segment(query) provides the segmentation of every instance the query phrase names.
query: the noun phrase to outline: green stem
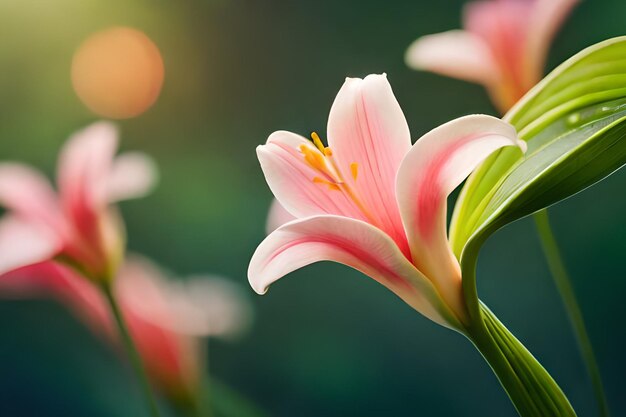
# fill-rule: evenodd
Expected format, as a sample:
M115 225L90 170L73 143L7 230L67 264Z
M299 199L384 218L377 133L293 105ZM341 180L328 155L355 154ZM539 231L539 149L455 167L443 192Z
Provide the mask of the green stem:
M116 299L109 284L104 284L101 287L106 299L107 299L111 312L115 320L121 338L141 386L145 397L149 407L151 416L156 417L160 416L152 390L143 364L133 340L131 336L124 318Z
M209 368L210 364L209 353L209 339L207 338L201 342L200 348L202 352L201 356L204 360L203 366L200 368L205 370L201 373L199 383L198 392L196 393L198 405L196 413L196 417L213 417L214 413L213 412L212 393L210 385L210 372Z
M557 243L550 226L547 210L541 210L533 215L545 257L557 288L559 292L572 327L582 356L592 383L598 407L599 416L606 417L610 415L608 404L604 391L601 375L586 328L583 317L570 280L559 250Z
M204 342L204 352L203 357L205 361L204 368L206 370L202 373L200 385L201 387L201 392L207 393L205 397L202 397L206 400L203 403L204 409L202 414L206 417L213 417L213 403L210 374L211 376L210 368L211 364L209 347L210 340L208 337Z
M467 329L468 336L489 364L513 403L520 416L525 417L576 417L576 414L563 392L549 374L524 346L515 338L487 307L480 303L480 319Z

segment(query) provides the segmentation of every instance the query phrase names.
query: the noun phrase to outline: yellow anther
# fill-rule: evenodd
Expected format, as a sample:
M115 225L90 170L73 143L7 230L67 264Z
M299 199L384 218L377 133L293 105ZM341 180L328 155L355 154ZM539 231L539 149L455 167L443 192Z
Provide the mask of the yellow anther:
M303 144L299 148L304 157L305 161L312 167L315 169L325 172L327 171L326 164L324 157L321 153L317 152L314 150Z
M311 135L313 142L318 149L322 152L326 151L325 150L325 147L321 140L319 136L316 132L312 132Z
M330 190L340 191L340 187L335 183L329 181L325 179L318 177L313 177L313 182L317 184L323 184L328 186Z
M348 199L352 200L355 205L372 224L377 224L377 218L373 216L363 204L358 196L348 183L345 182L341 171L332 157L333 154L330 148L324 147L318 135L313 131L311 138L315 146L315 149L307 144L301 144L299 148L306 164L317 171L321 176L315 176L312 180L313 183L327 186L330 190L342 192ZM356 181L358 174L358 163L354 162L350 164L350 171L352 178Z
M358 172L358 163L354 162L350 164L350 169L352 176L355 181L357 180Z

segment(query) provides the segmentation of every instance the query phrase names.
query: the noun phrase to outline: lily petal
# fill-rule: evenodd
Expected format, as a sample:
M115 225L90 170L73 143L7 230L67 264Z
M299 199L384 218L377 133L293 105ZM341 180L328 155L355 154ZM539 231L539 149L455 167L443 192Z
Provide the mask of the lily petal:
M123 200L142 197L148 194L155 186L157 182L157 169L153 160L146 155L140 152L127 152L115 158L107 182L107 194L109 202L115 202Z
M362 79L348 77L337 95L330 111L327 130L328 136L328 143L345 183L354 189L364 208L369 211L368 217L372 223L387 233L402 247L406 241L395 197L395 178L398 167L411 146L409 127L385 74L381 75L372 74Z
M66 144L60 155L58 176L59 190L64 208L79 226L94 221L95 213L107 203L107 186L114 154L117 147L117 130L113 124L106 122L97 122L73 135Z
M251 318L251 308L239 287L229 280L213 276L191 278L184 280L167 279L156 265L144 258L133 256L126 262L121 270L118 282L118 292L137 316L147 321L181 335L202 337L209 336L221 336L227 338L241 333L249 326Z
M62 222L57 198L48 180L38 172L23 164L7 162L0 164L0 205L24 218L30 219L46 225L52 229L59 230Z
M198 340L183 333L176 327L176 319L166 287L169 283L156 265L144 258L137 256L132 256L120 271L116 291L130 329L149 374L167 392L180 393L181 388L185 392L195 389L198 380L199 356Z
M365 222L338 216L324 215L293 221L281 227L268 236L258 247L251 260L248 271L248 275L251 286L259 294L265 293L268 286L288 273L310 264L321 261L332 261L344 264L360 271L384 285L422 314L440 324L453 327L454 319L451 319L431 282L409 262L389 236L377 228Z
M252 308L246 294L242 290L234 281L217 276L196 276L183 280L171 282L170 293L171 297L170 304L176 319L176 331L187 335L219 337L225 339L235 339L244 334L250 327L252 320Z
M536 0L530 17L530 21L528 26L527 53L527 65L529 81L535 83L542 78L542 74L549 47L557 31L580 0Z
M439 290L453 306L460 308L463 304L460 298L460 272L458 263L449 246L446 231L447 197L486 157L496 150L506 146L518 146L525 151L525 143L518 139L514 128L509 124L497 118L484 115L471 115L454 120L432 130L417 141L402 163L397 177L397 190L398 202L409 241L413 262L421 272L432 279Z
M49 296L54 293L55 289L61 285L60 276L57 272L57 265L51 261L44 261L23 267L11 270L0 277L0 298L5 299L24 299Z
M52 259L61 249L62 242L59 240L57 235L45 228L19 218L11 215L3 217L0 221L0 276L13 270L47 260Z
M435 72L443 75L489 86L501 78L500 69L491 52L488 45L478 36L467 31L457 30L452 30L445 32L421 37L412 43L406 51L405 60L410 68Z
M471 2L466 5L463 18L466 29L480 38L488 45L495 60L500 68L501 79L490 88L490 94L501 110L507 110L536 83L538 79L529 84L526 74L526 53L528 32L532 29L529 25L534 5L532 1L485 0Z
M279 227L290 221L297 219L287 211L280 203L276 198L271 203L266 223L266 234L269 234L275 230Z
M364 215L344 193L332 187L332 184L316 183L315 179L320 177L320 172L305 162L301 149L305 147L313 152L319 152L312 143L299 135L284 131L278 131L271 134L265 145L257 147L257 155L267 182L275 197L285 209L293 216L298 218L323 214L334 214L361 219L365 219Z

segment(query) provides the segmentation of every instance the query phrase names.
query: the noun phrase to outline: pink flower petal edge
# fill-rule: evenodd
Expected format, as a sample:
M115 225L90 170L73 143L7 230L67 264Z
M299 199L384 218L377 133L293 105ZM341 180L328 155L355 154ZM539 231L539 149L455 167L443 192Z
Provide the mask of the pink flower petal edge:
M62 241L52 232L13 215L8 215L0 220L0 281L2 275L15 269L34 264L50 259L60 252L62 245Z
M345 217L330 215L320 215L293 221L281 227L268 236L259 246L251 259L248 271L249 280L252 287L258 294L264 294L272 283L289 273L318 261L333 261L347 265L369 276L390 289L407 303L434 321L446 325L447 321L432 305L438 303L438 296L431 282L405 258L391 238L379 229L365 222Z
M485 85L490 85L501 77L500 69L491 52L483 40L477 36L466 31L455 30L421 37L413 42L406 51L405 62L412 69L429 71L456 78Z
M406 156L399 168L396 187L399 205L405 227L408 233L413 263L424 273L432 279L441 290L450 301L456 299L456 309L462 305L460 286L461 276L457 260L453 254L448 240L446 223L447 207L447 198L483 160L495 151L505 146L517 146L524 152L527 144L518 138L515 129L510 125L497 118L485 115L471 115L456 119L434 129L420 138ZM458 279L458 287L450 285L450 280Z

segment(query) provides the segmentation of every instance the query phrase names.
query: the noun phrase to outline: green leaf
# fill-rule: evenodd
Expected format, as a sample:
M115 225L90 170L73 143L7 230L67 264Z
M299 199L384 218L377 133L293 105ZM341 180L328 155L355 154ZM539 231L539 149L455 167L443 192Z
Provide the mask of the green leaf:
M558 67L524 97L504 118L515 126L521 138L527 142L528 150L524 156L518 149L506 148L489 157L467 181L456 204L450 231L450 237L454 252L468 267L472 267L482 242L500 227L568 197L604 178L626 163L626 36L602 42L584 50Z
M487 361L521 417L576 417L576 414L564 393L547 371L543 367L522 344L497 318L484 304L480 304L480 321L475 322L468 330L469 338Z

